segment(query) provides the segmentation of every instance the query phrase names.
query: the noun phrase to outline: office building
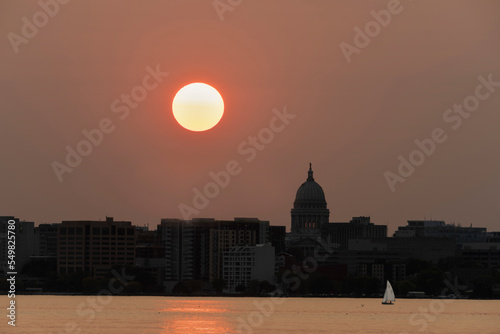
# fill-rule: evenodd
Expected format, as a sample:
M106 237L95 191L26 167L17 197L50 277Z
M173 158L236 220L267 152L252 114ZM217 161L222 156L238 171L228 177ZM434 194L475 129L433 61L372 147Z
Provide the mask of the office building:
M158 229L165 247L166 266L165 271L165 287L167 291L171 291L174 285L181 281L192 280L199 280L210 283L213 279L222 277L222 267L223 253L232 247L246 245L253 246L260 243L268 243L268 232L269 222L251 218L236 218L232 221L218 220L211 218L198 218L189 221L174 219L162 219Z
M106 217L106 221L64 221L57 226L57 269L59 274L71 274L77 272L88 272L95 277L103 277L111 270L114 265L134 265L135 261L135 229L130 222L122 221L114 221L112 217Z

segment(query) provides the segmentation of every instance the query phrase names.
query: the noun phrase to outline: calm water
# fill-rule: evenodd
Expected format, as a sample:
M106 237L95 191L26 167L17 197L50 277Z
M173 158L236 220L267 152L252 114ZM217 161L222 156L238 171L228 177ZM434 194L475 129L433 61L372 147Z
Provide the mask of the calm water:
M202 334L221 333L288 333L292 334L337 333L500 333L500 301L450 300L398 300L395 305L381 305L381 301L376 299L361 299L295 298L277 299L273 301L269 298L183 298L149 297L103 297L99 300L86 296L17 296L17 319L15 331L6 324L5 315L2 316L4 324L0 325L0 333L53 333L57 334L82 333L102 334L115 333L139 334L144 333L198 333Z

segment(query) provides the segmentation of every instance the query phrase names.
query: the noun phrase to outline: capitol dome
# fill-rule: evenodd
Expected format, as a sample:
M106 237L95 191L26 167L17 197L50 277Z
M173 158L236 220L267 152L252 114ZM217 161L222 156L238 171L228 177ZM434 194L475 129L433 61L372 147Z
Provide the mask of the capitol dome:
M307 180L298 188L291 212L291 217L292 233L309 234L316 234L324 226L328 224L329 216L329 210L328 210L324 192L321 186L314 180L312 167L310 163Z
M315 181L313 177L313 172L311 166L308 172L308 177L306 181L298 189L296 195L294 204L305 203L309 202L320 203L326 203L325 196L324 192L321 186L317 183Z

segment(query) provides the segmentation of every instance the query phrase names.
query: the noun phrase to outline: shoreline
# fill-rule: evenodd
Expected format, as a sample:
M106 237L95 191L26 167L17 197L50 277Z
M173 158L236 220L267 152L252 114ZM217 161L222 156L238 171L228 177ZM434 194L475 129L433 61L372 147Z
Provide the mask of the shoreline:
M118 294L113 297L156 297L179 298L256 298L289 298L334 299L373 299L378 300L383 298L381 297L374 297L364 296L360 297L350 296L281 296L255 296L233 295L176 295L154 294ZM397 300L470 300L482 300L486 301L491 300L500 300L500 298L474 298L470 297L462 298L444 298L428 296L423 298L407 297L397 297ZM45 292L38 292L36 293L16 293L17 296L96 296L99 294L69 293Z

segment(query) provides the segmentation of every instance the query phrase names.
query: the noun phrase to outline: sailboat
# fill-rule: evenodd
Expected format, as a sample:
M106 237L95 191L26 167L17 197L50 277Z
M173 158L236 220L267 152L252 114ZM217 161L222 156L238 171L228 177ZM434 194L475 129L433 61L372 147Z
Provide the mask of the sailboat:
M383 299L382 304L389 305L393 305L393 301L395 301L395 297L393 289L389 281L387 281L387 284Z

